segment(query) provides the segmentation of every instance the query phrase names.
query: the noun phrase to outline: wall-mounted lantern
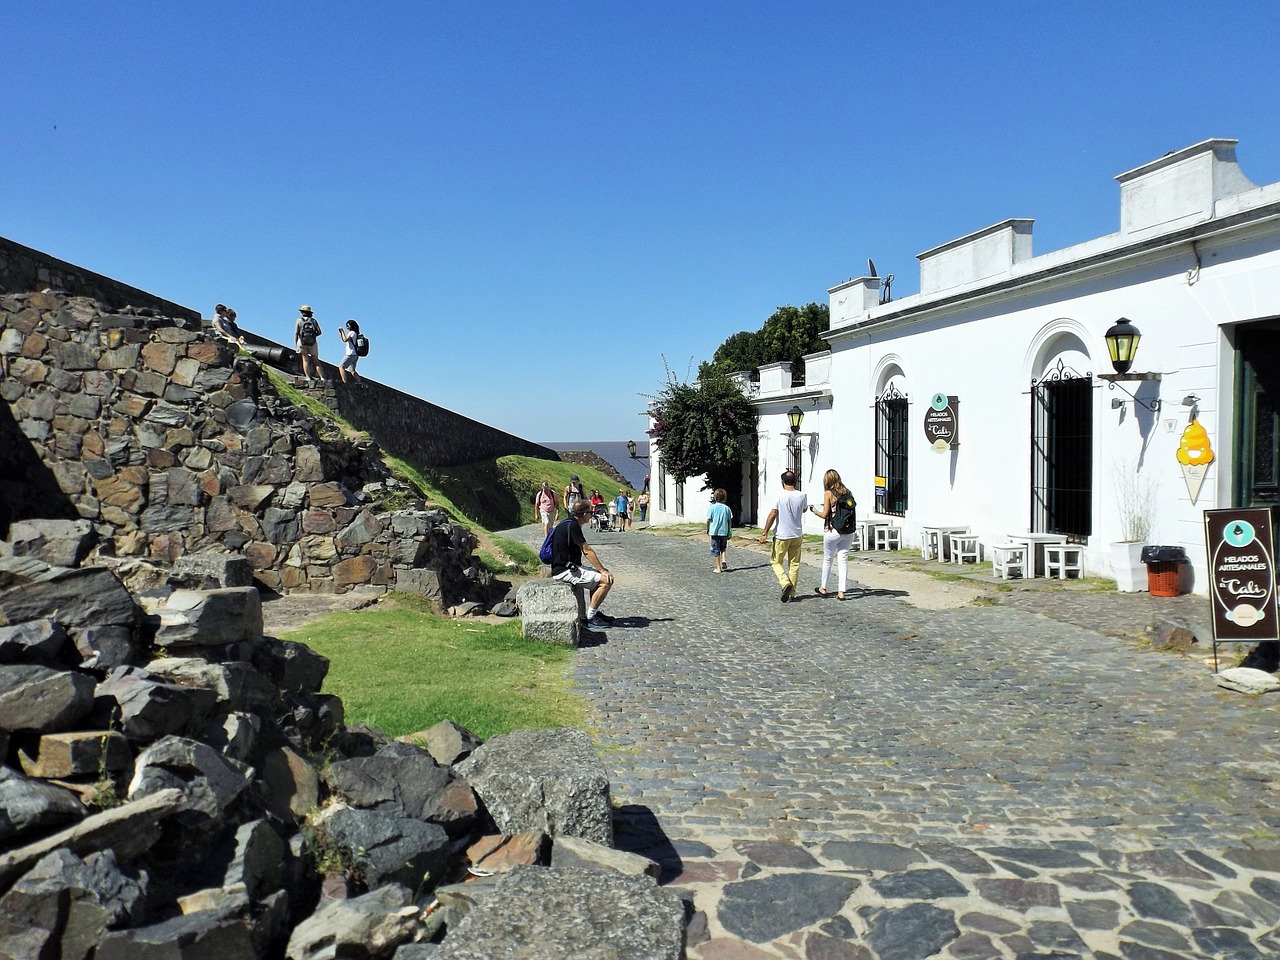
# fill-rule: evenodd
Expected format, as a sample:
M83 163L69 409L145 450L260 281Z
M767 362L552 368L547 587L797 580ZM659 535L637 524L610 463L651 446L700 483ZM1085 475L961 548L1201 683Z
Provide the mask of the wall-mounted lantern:
M804 418L804 412L798 405L794 405L787 413L787 417L792 434L798 435Z
M649 456L637 456L637 443L633 440L628 440L626 444L629 456L632 459L649 459Z
M1142 335L1140 331L1128 318L1121 317L1105 332L1104 337L1112 365L1116 372L1112 374L1098 374L1099 379L1109 382L1109 389L1116 389L1119 381L1161 381L1161 373L1130 373ZM1155 413L1159 413L1161 402L1157 397L1147 400L1141 399L1127 389L1120 387L1133 403ZM1112 401L1112 408L1122 408L1126 401L1117 398Z

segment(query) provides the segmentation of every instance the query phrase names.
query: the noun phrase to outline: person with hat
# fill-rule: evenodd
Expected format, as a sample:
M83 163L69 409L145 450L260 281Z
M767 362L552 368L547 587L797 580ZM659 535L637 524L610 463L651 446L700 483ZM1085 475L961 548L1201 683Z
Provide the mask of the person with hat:
M310 306L305 304L299 307L299 316L295 323L295 344L300 357L303 376L311 383L314 369L314 376L322 382L324 378L319 359L317 339L322 332Z
M584 499L583 488L578 475L575 474L571 475L569 484L564 488L562 501L567 514L570 511L574 503Z

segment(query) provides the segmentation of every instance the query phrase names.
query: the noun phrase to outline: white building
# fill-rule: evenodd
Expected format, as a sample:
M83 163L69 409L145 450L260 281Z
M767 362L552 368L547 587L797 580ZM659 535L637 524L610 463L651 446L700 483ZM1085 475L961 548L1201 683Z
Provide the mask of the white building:
M778 475L798 456L804 490L818 491L826 468L837 468L858 499L860 515L879 515L902 528L904 543L916 544L922 525L965 524L989 543L1022 532L1059 533L1084 546L1085 573L1112 575L1110 543L1128 539L1134 513L1149 526L1145 542L1183 546L1192 562L1185 587L1205 593L1204 508L1276 503L1280 457L1280 183L1257 188L1237 167L1234 141L1214 138L1120 174L1119 232L1051 253L1032 255L1032 220L1006 220L921 253L919 294L882 304L879 278L861 277L830 288L830 353L806 358L805 386L792 388L789 364L764 368L755 398L760 412L756 463L745 465L744 519L762 518L779 487ZM1129 379L1116 381L1103 335L1122 317L1142 331L1141 343ZM958 443L933 448L924 425L934 398L947 398L958 419ZM1193 417L1205 431L1214 456L1198 492L1179 459L1204 460L1204 443L1186 431ZM669 522L686 512L671 480L654 490L655 522ZM805 413L798 442L789 441L786 413L795 405ZM703 520L701 498L686 519ZM654 483L665 474L655 450Z

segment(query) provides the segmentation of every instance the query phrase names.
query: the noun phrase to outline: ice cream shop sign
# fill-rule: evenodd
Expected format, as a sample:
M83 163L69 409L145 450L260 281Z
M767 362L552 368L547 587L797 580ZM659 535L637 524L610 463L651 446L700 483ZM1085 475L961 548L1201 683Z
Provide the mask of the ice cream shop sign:
M941 393L935 393L931 399L930 405L925 411L923 425L928 442L937 453L942 453L959 446L958 434L959 430L959 398Z
M1274 534L1271 509L1263 507L1205 510L1205 529L1210 571L1210 590L1215 648L1218 642L1258 642L1278 639Z

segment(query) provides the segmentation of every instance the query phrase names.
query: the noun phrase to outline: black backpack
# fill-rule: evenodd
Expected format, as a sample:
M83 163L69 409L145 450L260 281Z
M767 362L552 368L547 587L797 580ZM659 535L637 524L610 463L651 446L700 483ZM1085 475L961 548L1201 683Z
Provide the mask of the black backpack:
M369 342L367 337L362 334L357 334L355 338L355 352L358 357L366 357L369 352Z
M318 322L311 316L304 317L299 327L299 340L302 345L307 346L315 344L320 333Z
M831 521L832 528L841 535L852 533L856 527L856 502L851 493L847 491L845 493L837 497Z

